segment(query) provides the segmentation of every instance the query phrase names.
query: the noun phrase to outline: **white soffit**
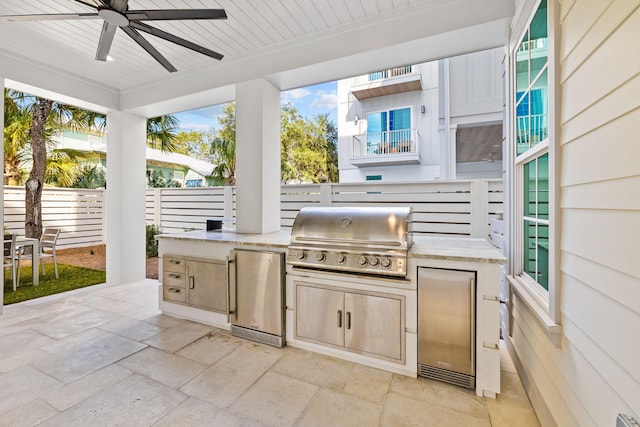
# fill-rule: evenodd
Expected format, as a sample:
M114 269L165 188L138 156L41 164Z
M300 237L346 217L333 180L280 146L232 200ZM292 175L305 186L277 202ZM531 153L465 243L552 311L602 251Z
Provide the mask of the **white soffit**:
M106 62L94 61L102 20L8 22L0 19L0 76L99 106L104 110L119 109L136 111L147 116L167 113L177 99L173 112L221 102L231 94L235 83L267 76L280 90L359 74L361 68L374 66L376 56L380 64L416 63L431 59L504 44L506 24L513 13L513 0L323 0L266 0L244 1L222 0L129 0L130 9L177 9L224 8L229 18L224 21L148 21L151 25L224 54L223 60L219 61L151 36L146 37L180 71L170 74L120 30L116 33L110 54L116 60ZM94 11L73 0L1 0L0 15L50 13L77 13ZM191 95L208 92L214 101L207 104L203 96L191 99ZM325 77L318 75L323 69L329 71Z

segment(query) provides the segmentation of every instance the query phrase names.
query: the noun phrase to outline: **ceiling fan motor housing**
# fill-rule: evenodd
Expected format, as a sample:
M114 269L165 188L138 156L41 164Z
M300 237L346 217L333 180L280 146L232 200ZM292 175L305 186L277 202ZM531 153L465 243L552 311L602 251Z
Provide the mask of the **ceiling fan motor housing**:
M111 25L122 27L129 26L129 19L124 15L113 9L107 8L98 8L98 15L106 22Z

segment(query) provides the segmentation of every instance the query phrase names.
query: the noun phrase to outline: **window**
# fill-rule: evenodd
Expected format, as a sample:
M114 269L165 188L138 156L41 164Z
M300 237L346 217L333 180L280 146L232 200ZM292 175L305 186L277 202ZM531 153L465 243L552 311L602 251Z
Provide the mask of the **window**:
M546 0L542 0L528 25L516 50L512 55L515 75L515 117L514 130L516 193L520 193L516 199L515 216L518 220L516 236L516 244L519 263L515 272L526 285L549 304L550 277L549 264L550 242L550 189L552 184L550 180L550 162L549 105L550 84L548 44L548 17Z
M183 171L174 171L173 174L173 179L180 182L184 180L184 176L185 176Z
M382 175L367 175L365 179L367 181L382 181Z
M370 155L395 153L411 151L411 108L407 108L371 113L367 114L367 154Z

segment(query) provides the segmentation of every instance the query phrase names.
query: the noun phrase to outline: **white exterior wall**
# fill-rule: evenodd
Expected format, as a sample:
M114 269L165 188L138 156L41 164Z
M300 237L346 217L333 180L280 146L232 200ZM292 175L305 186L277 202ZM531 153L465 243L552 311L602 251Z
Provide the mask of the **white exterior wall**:
M423 90L366 99L359 102L350 92L351 87L364 81L362 76L338 81L338 118L340 182L364 182L367 175L382 175L382 181L403 181L447 179L442 173L442 163L449 162L451 156L455 156L455 130L457 126L501 123L503 115L503 97L501 67L504 49L498 48L450 58L449 86L450 92L446 93L441 60L414 65L414 72L420 72ZM354 166L350 160L353 153L352 136L367 133L367 113L405 107L412 107L412 128L417 130L418 148L420 159L419 164L404 165L390 164L362 167ZM476 166L468 178L501 177L501 162ZM449 102L451 140L447 142L444 127L445 103L448 98ZM356 113L359 118L358 123L354 121ZM426 113L420 112L423 105Z
M628 413L640 421L640 295L640 248L640 145L637 140L640 129L640 51L635 44L640 38L640 1L613 1L567 0L560 4L559 76L561 92L556 114L560 124L558 177L560 194L561 221L559 231L560 322L563 330L555 345L534 314L519 298L515 298L511 344L523 368L520 373L542 424L565 426L613 426L618 412Z

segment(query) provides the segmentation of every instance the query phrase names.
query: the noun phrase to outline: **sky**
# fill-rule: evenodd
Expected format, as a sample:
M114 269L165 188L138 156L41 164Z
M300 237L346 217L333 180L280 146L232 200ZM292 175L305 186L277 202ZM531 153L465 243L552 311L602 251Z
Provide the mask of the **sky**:
M281 93L281 103L290 102L298 111L303 116L310 119L319 114L329 114L329 118L337 125L337 83L336 81L286 91ZM192 131L206 130L212 127L219 127L218 123L217 116L221 114L223 105L216 105L199 109L173 114L180 120L179 129L186 131Z

